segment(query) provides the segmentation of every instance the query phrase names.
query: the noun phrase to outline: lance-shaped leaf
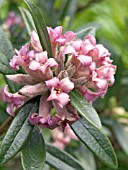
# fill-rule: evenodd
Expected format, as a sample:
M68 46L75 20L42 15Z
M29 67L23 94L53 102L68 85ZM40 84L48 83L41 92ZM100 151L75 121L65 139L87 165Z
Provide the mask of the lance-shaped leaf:
M7 58L4 54L0 52L0 63L5 64L3 65L9 66L9 62Z
M0 52L0 73L5 74L14 74L15 72L9 67L9 63L7 58L4 54Z
M94 156L90 150L86 147L85 146L82 142L81 145L79 147L79 151L77 152L75 152L75 156L79 159L82 165L85 169L86 170L96 170L97 168L96 167L96 163L94 157Z
M92 126L89 122L82 118L81 118L73 124L71 126L73 130L80 140L96 155L102 162L110 167L114 168L115 170L118 166L117 159L115 153L111 144L107 137L101 132Z
M71 24L74 17L75 13L77 9L77 2L79 1L75 0L62 0L62 3L60 9L61 7L61 9L58 16L58 20L63 21L64 21L64 20L66 17L70 20L66 23L63 23L65 24L63 25L68 27L65 29L69 29L68 28Z
M79 113L79 114L92 124L92 125L98 129L101 129L101 124L100 119L96 111L88 102L80 93L74 90L69 93L70 97L70 101L73 106Z
M12 70L8 67L5 65L1 63L0 64L0 73L5 74L3 75L9 74L7 75L12 74L16 73L12 71L14 70Z
M23 168L25 170L42 170L45 162L46 151L45 150L45 145L44 140L40 132L39 131L38 127L35 127L33 130L32 134L23 148L21 155L21 157Z
M64 151L61 150L57 148L50 144L46 144L46 163L50 165L58 170L84 170L84 169L80 163L70 155Z
M112 125L113 131L119 143L126 154L128 155L128 132L126 132L124 128L119 122L115 121L112 123Z
M0 28L0 43L1 41L0 48L0 52L2 53L7 57L8 61L13 57L14 53L13 48L10 41L9 41L1 27Z
M95 36L96 31L95 27L87 27L89 28L85 28L81 30L76 33L77 37L77 38L82 39L84 39L87 35L91 35Z
M19 112L14 119L2 142L0 148L0 164L3 164L10 160L13 157L20 151L22 147L25 143L31 132L33 128L33 126L31 126L28 120L29 114L37 111L38 107L37 102L35 102L31 101L31 102L26 103Z
M24 0L24 2L25 2L27 6L29 11L30 11L32 17L35 24L36 29L40 40L40 42L43 48L44 51L45 49L48 53L50 58L52 55L52 53L50 41L47 29L44 18L41 12L38 7L34 4L27 0Z
M34 30L36 30L34 22L31 15L28 10L22 7L19 8L23 19L27 29L29 35L31 35L31 32Z

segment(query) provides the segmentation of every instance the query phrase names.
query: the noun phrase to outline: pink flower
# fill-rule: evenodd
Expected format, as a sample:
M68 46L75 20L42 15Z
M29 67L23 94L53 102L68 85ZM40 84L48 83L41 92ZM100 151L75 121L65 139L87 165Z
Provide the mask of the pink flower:
M19 51L17 50L15 50L16 55L10 60L10 65L12 69L17 70L19 69L19 66L26 67L27 67L28 63L29 65L30 60L34 58L35 53L34 50L30 50L30 45L28 44L26 44L23 46L22 47Z
M6 22L6 24L8 27L9 28L13 27L12 26L20 24L22 21L21 17L19 16L15 16L17 15L13 12L9 12Z
M30 69L33 70L40 70L45 74L47 68L50 67L57 67L58 65L58 64L53 58L49 58L48 60L47 52L45 50L44 52L38 53L35 54L35 60L30 61L29 66Z
M54 141L52 144L57 147L63 150L64 150L64 149L71 141L71 139L78 140L78 139L68 124L65 128L64 133L63 133L62 129L61 129L58 127L53 130L52 131L52 137Z
M7 89L7 85L6 85L3 90L4 90L4 101L8 103L9 105L8 109L7 107L7 112L12 116L16 115L15 114L15 112L14 112L16 107L17 108L18 108L24 104L25 97L21 95L20 95L17 93L13 94L8 92Z
M51 27L47 27L49 36L51 41L51 43L60 43L60 44L65 42L65 38L63 38L62 33L62 26L59 26L53 29Z
M8 110L9 114L14 115L14 110L22 105L24 102L37 96L40 96L39 108L38 113L32 113L29 120L31 124L36 124L43 128L53 129L59 126L64 130L67 125L73 123L79 119L77 111L73 107L70 102L69 92L74 89L78 91L92 104L99 96L103 98L109 88L114 82L114 77L116 66L112 65L112 61L110 58L110 54L108 50L101 44L96 44L96 40L94 36L90 35L86 36L84 40L76 39L76 33L69 31L62 35L62 28L63 27L59 26L53 29L49 27L47 28L50 39L52 50L52 56L48 57L47 51L43 51L37 34L34 30L31 34L31 40L29 44L25 44L19 51L15 49L16 55L10 60L10 65L13 69L18 70L20 65L24 70L26 74L21 74L9 75L5 76L10 80L24 86L16 93L9 93L5 87L4 93L6 100L9 104ZM64 142L69 142L71 138L67 138Z
M76 40L76 33L75 33L71 31L66 32L63 36L62 34L62 26L59 26L53 29L50 27L46 28L48 29L49 36L52 44L53 43L56 44L54 43L59 43L60 45L64 45L68 42Z
M55 77L47 81L45 81L47 86L51 91L51 95L49 96L47 100L49 101L54 100L56 100L61 107L65 106L70 100L69 97L70 96L66 93L68 93L74 88L74 84L70 81L68 77L65 78L60 81L59 80L59 79Z

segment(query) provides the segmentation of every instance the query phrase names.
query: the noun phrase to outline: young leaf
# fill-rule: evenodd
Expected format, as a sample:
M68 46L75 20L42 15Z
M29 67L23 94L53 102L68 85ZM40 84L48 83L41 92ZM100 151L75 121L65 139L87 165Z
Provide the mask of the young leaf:
M34 22L30 13L29 12L29 11L22 7L19 8L23 19L27 29L29 35L31 35L31 32L34 30L36 30Z
M0 42L2 42L0 46L0 52L2 53L7 57L8 61L13 57L14 53L13 48L10 41L9 41L1 27L0 28Z
M19 112L14 119L10 127L3 140L1 144L0 151L0 164L3 164L10 160L13 157L20 151L22 147L25 143L31 132L33 128L34 127L30 125L28 121L29 114L33 112L36 112L38 108L37 102L35 102L31 101L31 102L26 103Z
M74 90L69 93L70 99L70 101L73 106L79 113L82 117L83 117L95 127L98 129L101 129L101 124L100 119L96 111L95 110L86 100L80 93Z
M52 145L50 144L46 144L46 163L59 170L84 170L84 169L80 163L70 155L64 151L60 150Z
M27 140L27 142L23 148L21 155L21 157L23 168L25 170L42 170L45 162L46 151L45 150L45 145L44 140L40 132L39 131L38 127L35 127L33 130L31 137Z
M111 144L107 137L101 132L93 127L89 122L82 118L81 118L73 124L71 126L73 130L80 140L96 155L102 162L110 167L114 168L115 170L118 166L117 159L115 153Z
M76 33L77 34L77 38L82 39L84 39L87 35L91 35L95 36L96 31L95 27L87 27L89 28L85 28L81 30Z
M38 7L34 4L27 0L24 0L24 1L26 4L32 16L33 20L35 24L36 29L39 36L40 42L43 48L44 51L45 49L48 53L50 58L52 55L52 53L50 41L47 29L45 22L45 21L41 12Z
M113 131L119 143L126 154L128 155L128 134L124 129L124 128L119 122L115 121L112 123L112 125Z

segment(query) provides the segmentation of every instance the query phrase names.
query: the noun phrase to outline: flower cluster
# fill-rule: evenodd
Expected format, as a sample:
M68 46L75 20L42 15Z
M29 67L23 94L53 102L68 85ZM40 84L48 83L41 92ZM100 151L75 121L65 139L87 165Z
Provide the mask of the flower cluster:
M91 103L96 100L99 96L103 98L107 92L108 86L112 86L114 82L114 76L116 68L112 63L109 52L104 46L100 44L96 44L95 36L90 35L86 36L84 40L77 39L76 33L70 31L65 33L63 36L62 32L62 28L63 27L59 26L54 29L48 27L48 32L52 49L52 56L48 56L48 53L42 49L37 33L34 30L31 34L31 39L29 44L25 44L19 51L15 49L15 55L10 61L10 65L12 69L17 70L21 67L24 69L26 74L7 75L8 79L16 83L24 85L17 93L13 94L8 92L6 86L4 89L4 93L6 101L10 104L7 110L10 115L14 116L14 108L17 108L24 104L27 101L36 96L40 96L39 111L38 113L33 113L30 118L30 122L33 124L37 124L42 127L46 127L52 129L58 126L62 126L64 128L67 124L71 124L79 119L77 112L73 107L70 102L69 92L74 89L78 91Z
M5 23L8 28L10 28L15 25L21 24L22 22L22 20L20 16L16 16L15 12L11 11L13 12L9 12L7 19Z

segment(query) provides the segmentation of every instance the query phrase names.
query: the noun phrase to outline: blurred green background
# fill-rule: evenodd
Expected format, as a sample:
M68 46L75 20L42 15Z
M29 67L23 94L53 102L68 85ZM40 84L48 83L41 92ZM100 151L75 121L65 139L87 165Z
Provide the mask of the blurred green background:
M97 42L104 44L104 46L108 48L112 55L111 56L115 65L117 65L117 71L115 77L115 82L114 86L110 88L105 98L103 99L98 99L94 104L94 106L97 110L101 117L104 128L104 132L109 136L116 151L118 158L119 162L119 166L118 170L128 170L128 0L74 0L34 0L44 13L46 22L48 26L54 27L57 25L63 25L65 31L70 30L76 31L86 27L94 27L96 30L96 34ZM24 6L23 0L0 0L0 22L1 26L5 31L8 37L12 43L14 48L18 49L29 40L25 26L23 24L16 24L9 28L5 26L9 12L13 11L18 17L20 14L18 6ZM92 154L89 159L83 152L81 159L85 164L88 168L88 170L112 170L101 164L95 157L95 162ZM18 156L2 167L0 167L0 170L18 170L22 169L19 154ZM77 152L81 152L80 151L79 143L71 142L70 146L66 147L67 151L77 157ZM5 105L1 101L0 106L1 113L0 114L0 125L6 120L8 116L5 110ZM1 74L0 77L0 88L2 88L5 83ZM89 161L91 162L89 166Z

